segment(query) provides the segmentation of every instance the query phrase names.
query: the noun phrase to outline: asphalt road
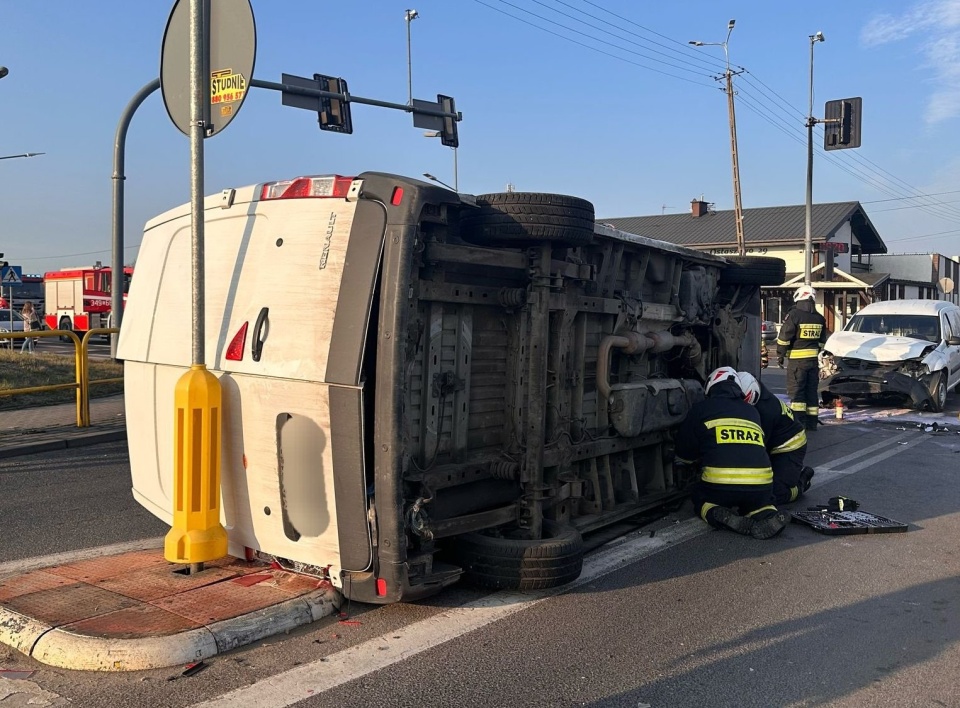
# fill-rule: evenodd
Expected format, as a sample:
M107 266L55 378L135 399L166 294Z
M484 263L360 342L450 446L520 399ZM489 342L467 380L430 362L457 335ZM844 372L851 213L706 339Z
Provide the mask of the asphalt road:
M690 516L690 507L589 554L583 581L556 595L488 594L457 587L422 603L381 607L353 605L343 609L360 624L341 624L334 618L211 660L205 672L183 679L175 669L94 675L51 669L0 647L0 667L36 670L13 688L43 697L47 705L151 707L181 707L212 700L209 706L456 706L483 708L494 706L759 706L960 706L960 555L949 540L960 536L960 438L955 412L938 416L950 429L931 434L902 422L828 422L813 438L807 461L818 469L814 487L798 508L841 494L861 501L863 509L911 524L908 533L827 537L797 523L767 543L708 529ZM1 559L19 558L162 534L167 529L131 502L123 445L112 444L0 462ZM0 678L0 696L12 684Z

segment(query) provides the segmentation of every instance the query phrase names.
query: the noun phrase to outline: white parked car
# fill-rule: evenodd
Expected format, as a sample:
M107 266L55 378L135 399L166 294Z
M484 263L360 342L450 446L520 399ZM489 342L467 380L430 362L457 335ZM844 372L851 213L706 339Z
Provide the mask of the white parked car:
M915 406L942 412L949 388L960 392L960 306L944 301L915 299L877 302L863 308L848 322L845 328L829 337L820 358L820 392L825 404L838 397L896 396L910 399Z
M17 332L24 332L24 324L22 316L16 310L4 309L0 309L0 333ZM0 347L7 348L11 348L14 346L22 346L23 339L2 339L0 342Z

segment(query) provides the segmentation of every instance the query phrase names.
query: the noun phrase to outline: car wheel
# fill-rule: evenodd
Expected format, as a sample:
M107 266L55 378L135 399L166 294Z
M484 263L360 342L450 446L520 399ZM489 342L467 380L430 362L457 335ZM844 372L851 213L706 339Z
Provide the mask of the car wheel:
M458 538L455 551L457 560L464 570L464 580L474 586L489 589L535 590L554 587L575 580L581 574L584 551L582 537L572 525L543 520L543 539L533 540L488 535L484 532L468 533Z
M933 412L942 412L945 406L947 394L947 381L945 376L945 372L941 371L936 376L933 381L930 389L931 397L931 402L930 407Z
M465 240L482 245L520 245L534 243L553 242L575 246L589 244L592 240L594 232L594 209L591 202L576 197L542 193L509 192L480 195L476 197L477 208L464 210L461 216L461 235Z

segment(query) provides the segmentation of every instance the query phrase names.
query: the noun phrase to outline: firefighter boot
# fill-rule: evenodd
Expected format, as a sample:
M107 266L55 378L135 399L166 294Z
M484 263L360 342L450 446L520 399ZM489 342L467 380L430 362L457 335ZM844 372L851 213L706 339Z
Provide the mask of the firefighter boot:
M727 528L739 534L746 535L751 535L754 522L747 517L742 516L725 507L716 506L711 509L707 512L707 519L717 525Z
M819 421L818 414L809 412L805 414L805 420L803 421L805 425L805 430L808 432L816 432Z
M753 538L764 540L772 538L781 532L790 523L790 516L787 512L778 511L776 513L754 521L750 532Z

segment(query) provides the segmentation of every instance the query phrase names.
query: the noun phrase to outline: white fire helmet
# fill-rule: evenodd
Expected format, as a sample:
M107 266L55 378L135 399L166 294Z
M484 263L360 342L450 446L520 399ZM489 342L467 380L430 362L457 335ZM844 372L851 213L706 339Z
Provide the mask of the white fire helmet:
M708 377L705 388L705 394L709 395L710 391L714 384L731 379L736 380L737 372L733 367L725 366L714 370Z
M756 405L761 395L759 384L754 376L748 372L741 371L737 373L737 381L743 393L744 400L751 405Z
M816 293L815 289L808 285L802 285L795 290L793 298L796 303L808 299L814 301L816 300Z

